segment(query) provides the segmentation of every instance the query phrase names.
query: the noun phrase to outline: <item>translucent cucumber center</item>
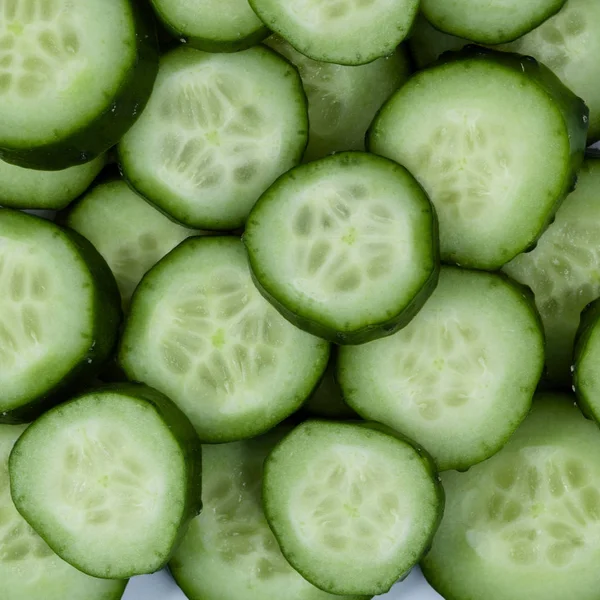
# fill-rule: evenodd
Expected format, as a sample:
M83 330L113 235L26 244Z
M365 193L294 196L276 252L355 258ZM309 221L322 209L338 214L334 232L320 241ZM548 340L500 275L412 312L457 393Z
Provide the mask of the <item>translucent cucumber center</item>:
M368 11L377 11L388 7L390 3L389 0L296 0L298 1L286 4L286 8L293 17L308 26L319 27L323 27L330 23L335 24L340 21L358 20L365 17Z
M385 558L401 545L409 526L410 513L402 496L402 490L397 481L390 478L385 458L356 447L339 444L326 450L323 456L310 464L310 473L298 482L294 501L291 508L298 535L312 545L316 544L343 561L344 555L355 556L358 546L368 555Z
M58 90L67 90L80 70L76 66L77 61L84 64L79 57L80 43L79 36L71 18L68 0L0 0L0 98L6 94L14 94L22 98L40 98L49 87Z
M467 543L485 559L526 566L549 564L557 568L566 568L574 564L589 551L588 546L594 546L600 532L600 492L596 484L597 480L579 457L567 455L553 447L528 447L514 454L504 455L495 465L486 481L478 483L478 489L466 493L464 505L470 527L466 533Z

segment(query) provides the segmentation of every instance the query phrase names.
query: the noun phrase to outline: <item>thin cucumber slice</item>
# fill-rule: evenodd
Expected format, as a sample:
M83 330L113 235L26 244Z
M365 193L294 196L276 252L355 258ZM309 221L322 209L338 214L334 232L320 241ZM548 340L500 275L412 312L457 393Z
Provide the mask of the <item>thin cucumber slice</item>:
M31 526L62 559L89 575L110 579L121 579L144 573L152 573L166 564L191 520L200 512L201 446L189 421L169 399L154 390L137 384L122 384L90 391L45 413L26 430L15 445L9 460L11 494L16 507Z
M443 260L474 268L496 270L534 243L547 226L557 208L573 186L586 144L588 111L583 102L569 91L547 68L528 57L472 48L448 56L441 63L415 75L384 105L370 130L369 149L405 165L425 188L436 208L440 221L441 251Z
M279 0L249 0L252 7L266 26L286 40L298 51L314 60L345 65L362 65L392 53L409 32L418 10L419 0L309 0L297 0L293 2L283 2Z
M250 214L244 236L254 277L260 290L284 316L303 329L336 343L347 344L363 343L390 334L406 325L421 307L435 287L439 270L438 257L437 220L429 199L408 171L391 161L364 153L341 153L295 168L282 177L263 195Z
M134 122L150 95L157 68L155 27L135 1L119 0L1 0L0 5L0 158L23 167L51 170L59 170L90 161L113 146Z
M74 232L70 232L40 218L8 209L0 209L0 339L0 422L28 421L47 408L69 387L82 378L95 374L109 355L115 345L120 318L120 302L117 286L107 265L90 243Z
M170 220L160 213L137 194L123 180L115 179L98 184L83 197L76 205L71 208L65 218L66 225L78 232L89 240L105 259L113 272L120 290L124 309L128 307L132 294L145 273L165 255L186 238L197 233Z
M118 145L123 174L140 193L173 218L190 227L202 229L229 230L241 227L256 200L278 176L299 162L307 142L307 106L300 78L295 68L275 53L264 47L258 47L234 54L210 54L182 46L163 57L156 85L144 114Z
M146 275L134 296L120 349L120 362L131 379L149 384L172 398L191 420L202 441L210 443L233 441L264 433L298 409L315 388L326 367L329 354L328 344L296 328L279 315L253 286L245 250L239 239L232 237L189 238L176 248Z
M536 304L543 321L546 339L547 378L555 384L570 386L573 345L581 311L590 302L600 295L600 159L587 159L579 173L578 185L574 192L570 194L556 214L556 220L541 237L535 249L520 255L504 267L504 271L518 281L530 287L534 292Z
M456 600L598 600L600 573L596 567L600 558L600 468L597 458L600 453L600 436L595 424L585 419L573 404L573 396L541 395L534 404L534 410L501 452L465 473L449 472L441 475L447 498L445 515L430 552L422 563L424 574L436 590L445 598Z
M85 191L100 172L106 163L106 156L102 155L89 162L59 171L43 171L22 168L0 160L0 205L8 208L58 210L63 209Z
M273 35L267 39L265 43L291 61L299 70L308 100L309 124L309 141L304 156L305 161L316 160L334 152L353 150L361 151L365 149L365 138L366 132L377 111L396 89L405 82L409 74L409 61L405 49L401 46L388 56L383 57L365 65L347 66L315 61L301 54L279 36Z
M565 3L565 0L529 0L525 3L521 0L504 0L482 3L478 0L423 0L421 6L424 15L437 29L456 36L467 38L482 44L499 44L512 41L537 27L560 10Z
M33 530L17 511L12 501L9 488L8 459L14 444L25 429L23 425L0 425L0 582L3 600L66 600L65 593L68 593L68 600L119 600L122 596L127 582L92 578L84 574L59 558Z
M243 50L257 44L268 35L268 30L258 18L251 8L247 0L151 0L155 12L166 28L176 36L201 50L209 52L227 52Z
M169 565L170 570L189 600L230 600L236 598L254 600L355 600L349 597L333 596L315 587L304 579L293 569L282 555L277 542L265 518L262 505L262 477L263 463L269 452L288 429L280 429L253 440L203 447L203 513L195 519Z
M500 449L527 414L544 365L543 332L531 298L519 287L500 275L443 266L438 287L424 307L408 326L393 336L362 346L341 348L338 361L338 377L345 399L361 416L384 423L416 440L432 454L440 470L466 468L489 457Z
M443 493L428 458L409 443L382 429L378 425L341 423L329 421L306 421L289 434L272 452L265 462L263 493L265 513L285 557L307 580L322 589L334 594L369 595L384 593L419 560L436 530L443 507Z
M581 321L578 330L573 362L573 388L577 395L579 403L584 413L600 423L600 343L599 339L600 299L597 299L586 308L581 315Z

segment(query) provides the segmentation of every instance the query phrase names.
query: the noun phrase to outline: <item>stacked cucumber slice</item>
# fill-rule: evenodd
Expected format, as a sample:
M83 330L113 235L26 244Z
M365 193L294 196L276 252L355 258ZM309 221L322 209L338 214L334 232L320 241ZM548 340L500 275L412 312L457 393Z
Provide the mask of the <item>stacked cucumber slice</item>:
M147 0L0 0L0 600L141 600L135 578L167 568L188 600L367 600L386 593L420 564L427 581L447 600L599 600L600 424L600 160L589 144L600 140L600 0ZM156 589L143 593L143 600L173 600Z

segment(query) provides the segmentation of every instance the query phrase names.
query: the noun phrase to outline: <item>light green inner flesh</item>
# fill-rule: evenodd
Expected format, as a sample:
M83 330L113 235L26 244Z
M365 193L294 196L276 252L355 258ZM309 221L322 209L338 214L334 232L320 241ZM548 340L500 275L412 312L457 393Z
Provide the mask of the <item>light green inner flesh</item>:
M495 461L483 480L477 480L477 489L466 490L462 507L463 515L468 527L465 533L467 544L485 560L503 563L510 567L550 566L555 569L566 569L586 558L589 552L595 549L600 532L600 492L596 484L597 478L581 458L550 446L537 446L503 454Z
M302 22L304 26L319 29L325 29L329 27L339 27L343 24L360 22L370 17L372 13L387 9L393 4L393 0L298 0L285 4L285 10L296 20Z

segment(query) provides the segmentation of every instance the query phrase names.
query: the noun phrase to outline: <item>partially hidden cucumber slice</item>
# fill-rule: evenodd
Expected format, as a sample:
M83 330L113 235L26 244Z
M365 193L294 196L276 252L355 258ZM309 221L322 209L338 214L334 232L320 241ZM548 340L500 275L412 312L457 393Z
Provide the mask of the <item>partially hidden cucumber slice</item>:
M580 600L597 600L600 583L600 574L596 567L600 558L600 468L597 458L600 453L600 436L596 425L585 419L573 404L573 396L542 395L535 401L533 411L504 448L497 455L464 473L450 472L441 475L447 498L445 514L430 552L422 563L424 574L436 590L445 598L456 600L562 600L569 598Z
M416 440L430 452L441 470L457 468L464 469L491 456L501 448L527 414L544 365L544 349L542 329L531 298L518 286L500 275L443 266L438 287L430 299L407 327L390 337L360 346L341 348L338 361L338 375L345 401L363 417L384 423Z
M166 28L179 38L201 50L209 52L226 52L243 50L257 44L268 35L268 30L258 18L251 8L247 0L151 0L155 12Z
M266 516L286 558L306 579L322 589L336 594L369 595L384 593L416 564L427 547L437 527L443 506L443 494L428 458L412 445L377 425L316 421L305 422L292 431L271 453L265 463L263 497Z
M345 65L361 65L390 54L408 34L418 10L419 0L297 0L293 2L283 2L279 0L249 0L252 7L267 27L285 39L298 51L314 60Z
M561 9L566 0L529 0L525 2L518 0L504 0L482 3L478 0L423 0L421 8L426 18L437 28L447 33L485 44L498 44L512 41L535 28Z
M252 282L247 256L239 239L232 237L202 237L187 239L162 260L145 276L134 296L120 349L120 362L131 379L144 382L168 394L190 418L202 440L208 443L234 441L264 433L298 409L315 388L326 367L329 354L329 344L296 328L282 317L257 291Z
M299 70L308 100L309 124L309 141L304 156L305 161L314 160L335 152L365 149L365 134L376 113L393 92L405 82L409 74L409 62L405 48L400 46L388 56L383 57L365 65L347 66L315 61L301 54L279 36L273 35L264 42L291 61Z
M14 444L26 427L21 425L0 425L0 582L3 600L65 600L65 593L68 593L68 600L119 600L123 594L127 581L96 579L84 574L59 558L33 530L17 511L12 501L9 488L8 459Z
M119 144L119 154L124 175L141 194L174 219L194 229L232 230L241 227L256 200L276 178L299 162L307 142L307 105L300 78L295 68L274 52L262 46L232 54L210 54L187 47L180 47L162 58L158 78L148 106L140 119Z
M52 170L58 170L87 162L106 151L120 139L141 112L150 94L157 69L156 38L153 24L137 1L114 0L4 0L0 4L0 158L23 167Z
M495 270L533 244L547 226L557 208L573 186L586 144L588 112L584 103L572 93L545 67L532 58L482 49L470 48L462 52L446 54L442 62L413 76L383 107L370 130L369 149L407 166L428 193L439 215L442 259L468 267Z
M189 600L231 600L237 598L252 600L362 600L362 598L333 596L313 586L294 570L282 555L277 542L265 518L262 505L262 478L263 462L272 448L289 429L279 428L262 437L229 444L203 446L203 513L195 519L168 567Z
M8 208L58 210L63 209L86 190L105 165L107 156L102 155L89 162L59 171L44 171L23 168L0 160L0 205Z
M120 320L120 300L114 277L103 259L89 242L74 232L67 231L48 221L9 209L0 209L0 337L0 422L29 421L59 398L59 394L83 378L97 373L113 349Z
M128 307L132 294L145 273L165 255L187 237L199 233L175 223L159 212L131 189L123 180L113 179L98 184L74 205L65 216L66 225L78 232L89 240L104 257L114 274L121 293L124 308Z
M586 305L600 295L600 180L600 160L591 158L586 160L579 174L579 180L575 191L569 195L557 213L555 221L541 237L535 249L520 255L504 267L504 271L533 290L537 307L542 317L546 339L547 377L553 384L570 387L574 340L581 312Z
M200 512L201 446L190 422L172 402L156 391L141 385L121 384L93 390L50 410L31 425L19 439L11 453L9 464L11 492L15 506L33 528L61 558L88 575L110 579L120 579L143 573L152 573L166 564L185 531L190 520Z
M596 299L582 312L580 324L578 329L573 361L573 388L577 395L579 403L584 413L600 423L600 338L599 334L600 310L600 300Z
M260 199L249 216L244 237L256 283L261 291L286 318L307 331L339 344L357 344L388 335L406 325L421 307L436 286L439 268L437 220L429 199L408 171L394 162L366 153L340 153L296 168L280 178Z

